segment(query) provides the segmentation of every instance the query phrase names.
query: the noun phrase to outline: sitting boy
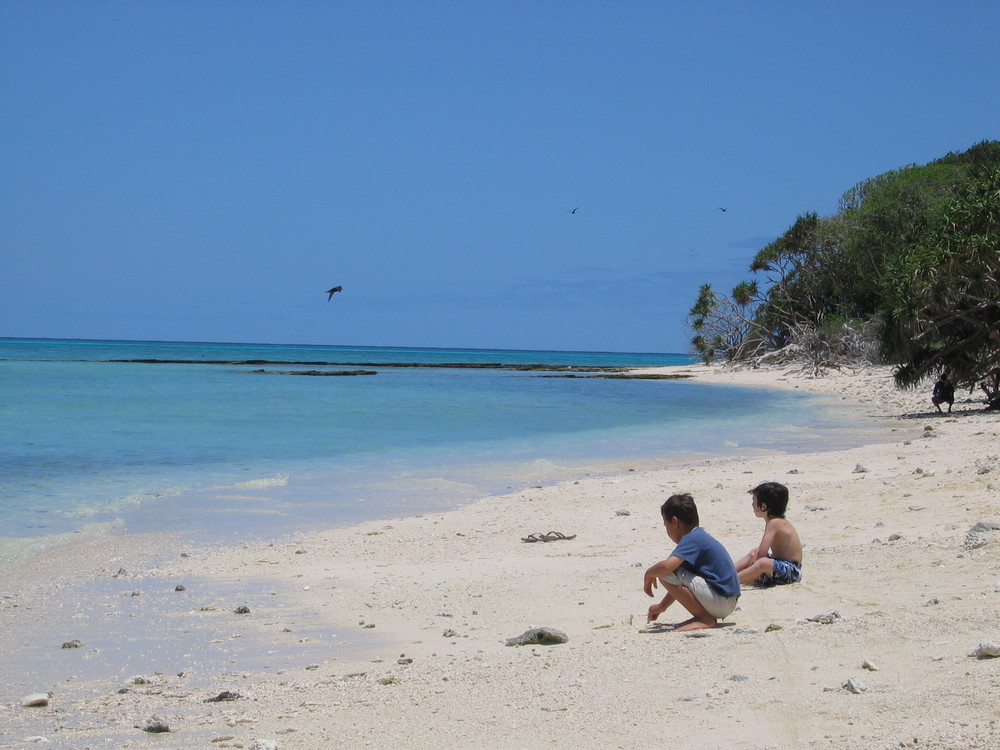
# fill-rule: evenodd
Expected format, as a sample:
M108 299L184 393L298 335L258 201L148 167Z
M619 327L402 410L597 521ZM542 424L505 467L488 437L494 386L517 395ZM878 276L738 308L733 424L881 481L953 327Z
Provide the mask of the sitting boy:
M661 514L668 536L677 545L669 557L651 566L644 574L644 592L652 598L658 581L668 591L661 602L649 606L647 622L655 621L674 601L678 601L693 617L675 626L677 631L685 631L716 627L718 619L725 618L735 610L740 593L738 575L730 555L720 543L700 527L697 508L691 494L677 494L668 498L661 508Z
M765 482L749 491L752 496L752 508L755 516L765 520L765 530L759 545L736 563L740 582L745 584L754 581L760 586L769 586L799 582L801 577L802 545L797 532L793 526L785 517L788 500L788 488L778 482Z

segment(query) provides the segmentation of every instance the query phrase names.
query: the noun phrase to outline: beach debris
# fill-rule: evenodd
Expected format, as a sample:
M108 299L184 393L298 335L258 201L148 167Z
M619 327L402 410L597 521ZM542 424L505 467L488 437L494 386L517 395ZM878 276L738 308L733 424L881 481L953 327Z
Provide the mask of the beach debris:
M889 536L887 541L891 542L903 540L903 536L898 533L894 533Z
M739 682L750 680L749 676L742 674L734 674L727 678L728 681Z
M781 625L776 623L770 623L765 629L764 633L778 631L783 629Z
M879 670L878 666L872 662L868 660L864 660L861 665L863 669L874 672Z
M249 614L251 611L249 607L244 605L240 605L232 611L236 614Z
M792 469L787 472L787 474L792 475L797 475L801 473L799 469Z
M710 693L691 693L680 696L678 699L679 701L690 702L696 701L702 698L710 697Z
M988 537L989 532L1000 530L1000 523L980 521L971 527L967 535L964 545L966 550L976 549L985 546L988 542Z
M615 515L618 516L622 517L631 515L630 511L623 509L616 511Z
M807 504L803 506L804 510L811 512L815 512L829 510L829 506L820 506L811 504Z
M38 692L29 694L23 697L21 701L21 707L27 708L32 707L43 707L48 706L51 696L49 693L44 693Z
M40 735L36 735L25 738L24 741L26 743L32 743L47 744L51 742L48 738Z
M850 678L843 684L843 688L849 692L855 694L860 694L868 690L868 685L862 680L855 678Z
M174 591L177 592L182 592L186 591L186 587L183 585L179 584L175 587Z
M128 573L124 567L120 567L117 572L110 577L114 578L127 577Z
M153 683L150 679L142 675L135 675L128 680L129 684L140 685L145 685Z
M528 630L518 636L507 639L505 645L510 646L517 646L533 644L552 645L566 643L569 639L565 632L549 627L536 627Z
M860 463L857 463L855 467L852 472L856 474L859 473L866 473L870 470Z
M458 636L457 632L452 629L448 628L443 631L442 636L448 638L453 638Z
M534 533L522 538L522 542L548 542L560 540L571 540L576 538L576 534L570 535L566 535L558 531L552 531L545 533Z
M169 724L153 717L149 722L142 726L136 725L136 728L140 728L144 731L150 733L163 733L170 732Z
M924 607L935 606L941 603L938 598L934 597L929 600L923 604Z
M273 740L255 739L247 746L247 750L278 750L279 748L278 742Z
M74 639L63 643L61 647L63 649L73 649L80 648L84 645L83 642L78 639Z
M238 693L230 691L221 691L218 695L204 700L204 702L225 702L234 701L242 698L243 696Z
M1000 657L1000 645L992 641L986 641L980 643L969 655L980 659Z
M409 657L402 657L397 660L397 664L404 665L413 664L413 658Z
M843 620L843 619L837 610L829 610L817 615L800 619L796 621L797 623L814 622L821 624L832 624Z

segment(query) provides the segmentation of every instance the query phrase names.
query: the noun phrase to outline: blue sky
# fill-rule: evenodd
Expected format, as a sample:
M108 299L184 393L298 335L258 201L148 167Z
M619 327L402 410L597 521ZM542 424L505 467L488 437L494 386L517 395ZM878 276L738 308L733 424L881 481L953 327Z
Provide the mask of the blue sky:
M135 2L3 0L0 14L0 336L676 352L688 347L683 320L702 282L726 289L744 277L753 253L785 230L801 212L833 213L842 193L864 178L1000 137L1000 3L992 2L389 2ZM323 290L344 286L329 303Z

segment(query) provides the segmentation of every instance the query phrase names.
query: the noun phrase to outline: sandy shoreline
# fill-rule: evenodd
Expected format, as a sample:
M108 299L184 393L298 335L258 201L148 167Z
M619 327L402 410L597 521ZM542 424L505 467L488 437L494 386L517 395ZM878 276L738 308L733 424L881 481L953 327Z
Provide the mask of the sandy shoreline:
M171 728L154 739L159 747L465 747L897 748L1000 747L1000 660L968 657L981 641L1000 642L1000 530L969 538L976 522L999 523L1000 417L960 398L953 415L933 414L926 392L895 392L887 369L811 380L775 371L725 371L697 366L685 369L704 381L813 390L860 402L885 431L886 441L848 450L695 463L531 488L443 513L372 522L271 543L169 554L170 539L122 550L113 531L100 536L102 548L80 539L21 568L0 599L3 645L7 655L43 643L65 676L56 684L32 684L30 674L9 675L0 710L0 747L16 747L41 736L60 748L144 746L152 737L140 729L156 718ZM645 631L641 571L671 550L656 511L668 494L689 490L699 503L703 525L737 556L756 544L762 528L750 511L746 489L763 480L783 481L791 490L790 517L806 544L802 583L771 590L746 589L731 623L700 638ZM537 625L558 628L570 637L563 645L506 647L505 640ZM112 637L148 639L150 657L141 664L115 664ZM574 540L527 544L520 537L553 529L577 536ZM69 607L80 628L63 634L46 626ZM21 697L33 691L53 692L47 707L21 708ZM94 585L85 604L62 595L82 578ZM800 621L836 609L842 619L831 624ZM224 690L241 694L236 701L204 702ZM869 686L858 695L841 687L852 678ZM76 637L84 643L77 649L59 648ZM148 683L129 684L140 673Z

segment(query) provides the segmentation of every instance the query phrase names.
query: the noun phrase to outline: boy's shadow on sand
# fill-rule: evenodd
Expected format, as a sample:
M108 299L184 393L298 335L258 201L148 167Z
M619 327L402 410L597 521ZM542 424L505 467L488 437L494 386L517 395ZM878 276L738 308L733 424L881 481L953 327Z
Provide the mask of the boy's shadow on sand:
M677 628L683 623L668 623L652 622L639 630L640 633L655 634L677 632ZM688 631L682 631L681 634L690 637L707 637L714 631L729 627L735 626L735 622L723 622L717 624L714 628L710 628Z

